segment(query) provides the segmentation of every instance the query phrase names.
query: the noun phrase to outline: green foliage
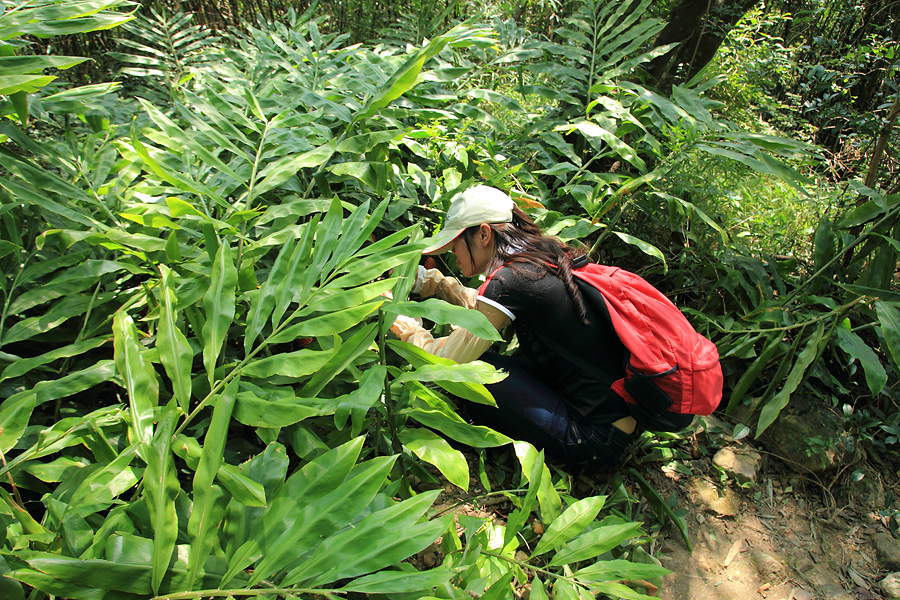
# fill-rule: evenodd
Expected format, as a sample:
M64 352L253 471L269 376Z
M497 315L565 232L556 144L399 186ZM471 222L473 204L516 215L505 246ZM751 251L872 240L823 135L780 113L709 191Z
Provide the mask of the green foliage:
M437 224L453 193L480 180L509 190L548 231L601 255L646 256L706 306L691 315L717 339L729 372L729 411L749 403L762 433L797 393L856 384L873 396L891 391L900 357L900 313L891 287L898 245L898 196L859 187L865 200L835 221L823 219L815 229L814 273L805 278L798 260L751 253L719 222L728 176L766 178L802 197L810 184L805 165L820 159L814 148L792 140L745 130L716 116L721 105L706 96L712 85L680 86L666 99L640 83L640 67L665 49L645 50L662 23L641 17L649 2L586 2L549 42L510 20L461 24L437 36L440 18L401 40L415 45L350 46L310 13L213 40L184 13L132 22L125 61L146 86L139 100L117 96L109 86L35 93L36 132L6 123L0 161L0 450L15 488L0 490L0 568L19 596L27 585L48 594L73 598L190 597L198 595L333 595L345 592L502 598L530 579L533 597L646 597L618 582L658 577L665 571L641 556L645 530L629 516L608 511L605 497L575 498L560 492L542 453L459 416L466 402L493 404L487 385L504 376L483 362L457 365L387 335L393 315L424 316L439 325L462 326L490 340L499 337L486 319L437 301L407 302L425 233ZM434 516L429 509L438 494L414 489L412 476L427 487L443 479L466 491L473 473L462 447L508 446L519 462L517 490L504 492L516 506L504 525L483 518ZM441 538L444 564L419 573L405 560ZM660 521L685 522L650 486L640 484ZM47 65L68 66L68 58L19 62L33 76ZM107 21L119 3L88 3ZM540 540L529 524L536 513L547 528ZM703 188L704 170L727 174Z

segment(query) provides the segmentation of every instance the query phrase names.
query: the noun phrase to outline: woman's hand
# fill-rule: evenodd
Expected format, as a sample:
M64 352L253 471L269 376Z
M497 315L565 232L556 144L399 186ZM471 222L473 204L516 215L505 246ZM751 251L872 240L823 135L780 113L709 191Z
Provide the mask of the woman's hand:
M402 315L398 315L395 320L390 329L398 338L404 341L412 334L422 329L420 320Z

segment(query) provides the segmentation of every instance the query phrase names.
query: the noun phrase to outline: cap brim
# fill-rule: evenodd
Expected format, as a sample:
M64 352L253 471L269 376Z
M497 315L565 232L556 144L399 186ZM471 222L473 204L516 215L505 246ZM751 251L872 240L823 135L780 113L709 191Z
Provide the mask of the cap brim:
M434 236L423 241L428 244L421 254L441 254L450 250L452 244L457 237L463 233L464 229L444 229Z

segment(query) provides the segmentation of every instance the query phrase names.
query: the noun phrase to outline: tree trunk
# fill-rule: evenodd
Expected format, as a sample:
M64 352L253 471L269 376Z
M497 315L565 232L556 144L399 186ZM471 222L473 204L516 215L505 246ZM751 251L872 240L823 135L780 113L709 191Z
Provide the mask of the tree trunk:
M682 0L680 4L672 10L668 23L654 42L654 47L675 43L680 44L666 54L657 58L651 62L650 71L656 82L657 88L667 95L674 83L688 81L710 62L727 34L747 11L760 0Z

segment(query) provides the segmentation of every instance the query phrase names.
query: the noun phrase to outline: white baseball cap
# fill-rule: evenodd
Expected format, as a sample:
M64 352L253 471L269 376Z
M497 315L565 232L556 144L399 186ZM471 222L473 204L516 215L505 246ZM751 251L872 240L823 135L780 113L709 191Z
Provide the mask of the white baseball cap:
M424 240L428 245L422 254L440 254L448 251L454 240L468 228L486 223L504 223L511 222L515 205L514 201L505 193L499 189L484 185L477 185L455 196L452 200L441 231L430 238Z

